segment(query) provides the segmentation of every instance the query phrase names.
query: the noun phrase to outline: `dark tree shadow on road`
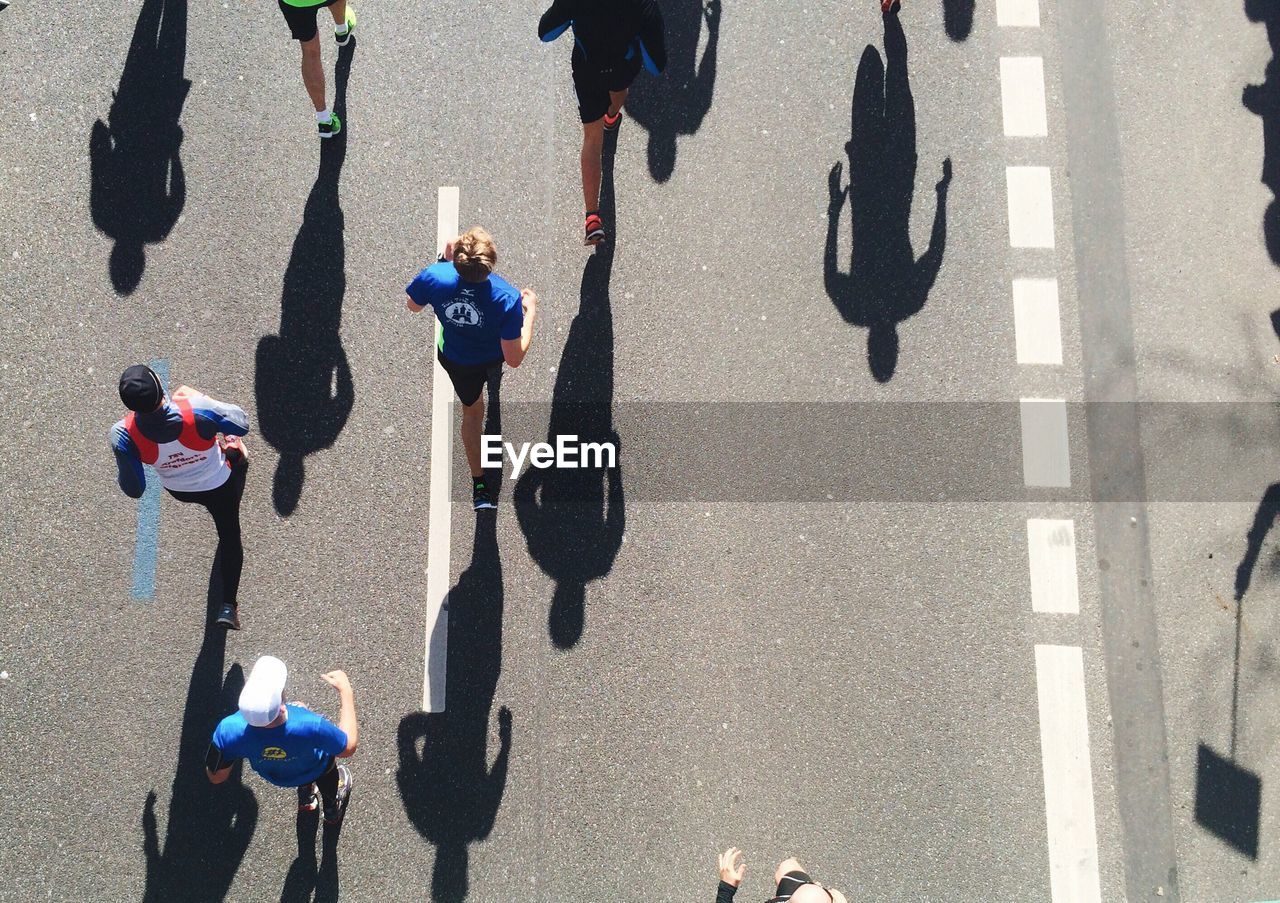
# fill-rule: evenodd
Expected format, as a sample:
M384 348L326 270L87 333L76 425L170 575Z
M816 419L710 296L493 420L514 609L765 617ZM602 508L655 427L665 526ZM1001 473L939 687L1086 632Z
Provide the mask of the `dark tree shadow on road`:
M585 593L587 584L610 573L625 531L625 508L620 461L610 468L548 469L529 468L519 477L513 495L514 507L532 559L556 582L549 614L549 636L559 649L571 648L582 638L585 622ZM612 419L614 340L609 287L614 253L611 245L600 245L588 261L582 275L579 310L570 327L558 369L549 420L547 441L554 445L558 436L576 435L582 443L612 443L621 456L621 446ZM600 207L606 222L616 222L612 156L606 155Z
M237 762L227 782L214 786L205 775L205 755L215 727L225 714L235 709L244 680L240 665L233 665L223 680L226 630L213 624L213 613L221 597L220 562L215 558L208 593L208 610L202 644L191 674L180 733L178 760L167 816L165 843L161 850L155 813L156 793L147 795L142 817L146 866L145 903L168 903L175 900L216 903L226 897L256 827L259 807L253 794L241 781L241 763Z
M648 163L651 175L658 183L666 182L674 171L677 155L677 138L697 133L712 104L715 84L721 12L721 0L675 0L664 4L663 13L666 30L668 65L662 80L646 78L637 79L628 97L626 113L649 132ZM700 62L698 58L698 46L704 22L708 31L707 43Z
M852 136L846 147L849 159L849 186L841 188L841 163L834 165L829 176L830 202L824 260L824 281L827 293L845 322L868 329L867 358L871 373L878 382L888 382L896 372L899 356L898 324L922 310L940 269L946 240L946 196L951 177L950 157L943 162L929 247L916 261L910 239L910 219L917 164L915 111L908 79L906 39L896 14L884 15L887 68L875 47L867 45L859 62L852 103ZM840 272L837 257L839 220L847 199L850 210L852 252L849 273Z
M339 50L334 111L345 123L340 135L321 141L319 172L306 203L302 226L297 234L283 281L280 333L263 337L257 347L255 386L260 432L280 456L273 482L273 502L278 513L287 517L297 508L305 480L304 457L332 446L346 423L354 402L353 379L340 337L342 307L345 291L344 215L340 204L339 183L347 147L346 92L355 42Z
M165 241L182 212L187 188L179 153L184 134L178 122L191 82L183 76L187 25L187 0L144 0L107 122L95 121L89 140L90 176L90 211L95 227L114 241L109 260L109 274L116 293L127 296L137 288L145 268L145 245Z
M468 847L490 836L505 788L511 743L512 714L505 706L498 712L499 748L492 765L488 761L490 716L501 667L503 602L504 598L495 511L477 512L471 563L448 595L448 651L446 667L446 710L442 713L414 713L401 720L398 733L399 767L396 778L407 815L420 834L437 848L430 895L434 903L459 903L469 897Z
M944 14L944 26L946 33L951 40L959 42L967 39L971 33L973 26L976 4L976 0L943 0Z
M1241 101L1247 109L1261 118L1263 131L1263 159L1261 180L1272 192L1273 196L1280 197L1280 3L1275 0L1245 0L1245 13L1251 21L1264 23L1273 56L1266 66L1264 83L1245 86ZM1266 247L1273 262L1280 264L1280 202L1274 197L1264 213L1263 228Z

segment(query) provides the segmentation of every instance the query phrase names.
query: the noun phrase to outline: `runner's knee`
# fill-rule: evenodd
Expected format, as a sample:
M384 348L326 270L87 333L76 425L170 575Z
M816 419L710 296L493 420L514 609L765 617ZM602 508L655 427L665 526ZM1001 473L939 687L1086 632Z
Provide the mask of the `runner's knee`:
M789 857L780 863L775 871L774 882L776 886L787 873L792 871L803 870L801 864L793 857Z

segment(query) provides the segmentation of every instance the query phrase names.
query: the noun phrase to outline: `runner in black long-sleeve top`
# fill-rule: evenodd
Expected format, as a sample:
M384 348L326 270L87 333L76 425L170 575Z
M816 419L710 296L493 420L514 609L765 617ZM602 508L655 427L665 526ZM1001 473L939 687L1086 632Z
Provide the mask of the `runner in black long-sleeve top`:
M554 0L539 22L539 36L543 42L552 42L572 26L575 42L571 60L574 84L584 131L581 164L585 209L585 244L595 245L606 239L605 228L599 214L599 201L604 131L618 128L629 87L642 65L656 76L664 70L667 64L663 18L657 0Z

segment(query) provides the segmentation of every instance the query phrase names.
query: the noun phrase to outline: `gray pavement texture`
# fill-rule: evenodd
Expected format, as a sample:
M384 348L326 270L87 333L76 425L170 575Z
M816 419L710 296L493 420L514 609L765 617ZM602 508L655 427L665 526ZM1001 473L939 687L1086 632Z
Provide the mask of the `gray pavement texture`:
M579 246L578 140L566 42L537 44L538 2L363 5L355 51L323 53L346 113L346 137L318 147L288 34L274 5L134 0L61 14L27 1L0 11L0 302L0 459L7 529L0 555L0 900L710 900L716 850L736 844L750 859L741 899L763 899L774 862L794 853L853 900L1050 900L1033 645L1083 646L1102 899L1260 900L1280 896L1274 793L1276 549L1272 479L1276 266L1267 241L1276 149L1274 7L1043 0L1041 30L998 30L994 1L907 2L898 27L871 2L728 3L709 22L700 3L666 1L672 71L637 83L610 172L615 246L591 256ZM499 512L480 519L454 505L446 714L422 714L430 383L430 323L403 312L403 284L434 255L436 186L459 185L462 223L486 223L500 242L500 271L542 297L534 351L501 387L512 439L618 435L623 465L612 475L529 473L503 487ZM215 538L203 512L162 499L155 598L130 599L136 507L115 488L105 431L119 413L114 381L127 363L166 358L172 379L245 406L251 416L242 633L207 631ZM201 775L204 745L255 658L270 651L290 663L292 695L333 716L338 706L318 674L342 666L353 676L362 725L352 805L340 837L295 822L293 798L246 772L215 788ZM1117 529L1097 496L1096 445L1095 362L1119 351L1140 408L1134 432L1148 476L1131 491L1148 535L1122 566L1151 583L1137 610L1098 571ZM1070 400L1071 491L1025 490L1017 469L1016 400L1053 396ZM1079 618L1030 612L1026 517L1074 518L1081 591ZM1058 275L1065 365L1017 367L1009 279ZM1009 250L1003 166L1026 162L1054 167L1055 250ZM998 58L1044 56L1050 138L1002 137ZM1091 243L1111 250L1127 287L1131 335L1097 327ZM1159 681L1117 669L1111 604L1143 619ZM1133 724L1113 725L1115 699L1140 723L1163 796L1144 800L1125 773ZM1168 830L1152 834L1177 869L1154 886L1132 819L1151 804L1168 812ZM949 460L966 476L958 497L896 491L880 474L926 481ZM682 436L703 453L695 492L683 497L666 448ZM1120 190L1098 236L1076 232L1100 185ZM1116 152L1091 179L1076 171L1075 136ZM805 414L847 452L804 461ZM828 483L831 500L768 487L782 473ZM1102 64L1112 81L1082 107L1080 75ZM766 453L714 467L737 433ZM1106 41L1082 50L1078 9ZM897 434L882 424L909 409Z

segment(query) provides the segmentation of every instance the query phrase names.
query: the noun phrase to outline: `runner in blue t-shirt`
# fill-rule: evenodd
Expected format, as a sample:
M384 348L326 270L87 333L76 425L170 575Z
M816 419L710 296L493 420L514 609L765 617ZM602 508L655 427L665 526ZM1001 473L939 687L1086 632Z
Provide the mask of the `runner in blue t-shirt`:
M461 435L473 482L473 506L475 510L497 507L487 487L481 463L481 439L484 421L484 387L489 383L496 390L501 377L503 363L518 368L530 346L538 300L530 289L517 290L493 271L498 257L494 243L487 231L477 226L447 244L439 261L421 271L407 287L407 307L414 314L432 306L437 318L437 358L448 375L463 406Z
M283 692L288 672L284 661L269 655L257 659L239 699L239 710L223 719L215 730L206 760L207 777L214 785L226 781L237 759L247 759L252 769L275 786L297 788L300 812L315 812L323 802L325 824L335 825L341 822L352 787L351 770L344 764L338 765L335 759L351 757L358 744L358 731L353 690L346 673L338 669L321 676L340 693L340 726L298 704L286 704Z

